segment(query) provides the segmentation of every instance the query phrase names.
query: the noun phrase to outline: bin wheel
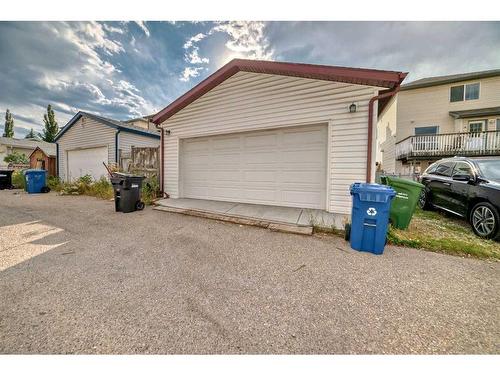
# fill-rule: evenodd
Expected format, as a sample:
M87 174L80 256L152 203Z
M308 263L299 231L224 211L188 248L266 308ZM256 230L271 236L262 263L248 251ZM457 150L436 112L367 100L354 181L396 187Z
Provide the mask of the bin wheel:
M344 237L346 241L349 241L350 239L351 226L348 222L346 225L345 223L345 232Z
M41 188L41 191L42 193L46 193L50 192L50 188L46 186L45 186Z
M145 206L144 202L140 201L139 200L136 204L136 209L138 210L142 210L146 207Z

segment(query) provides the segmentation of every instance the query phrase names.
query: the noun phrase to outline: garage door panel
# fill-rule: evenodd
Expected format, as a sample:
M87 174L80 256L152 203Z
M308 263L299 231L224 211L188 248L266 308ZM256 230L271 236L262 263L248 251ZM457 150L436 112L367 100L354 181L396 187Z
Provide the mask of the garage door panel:
M326 125L316 125L256 132L235 134L230 136L216 136L197 138L194 143L189 140L182 140L180 153L181 179L181 193L182 197L298 207L325 208L326 202L326 161L327 129Z
M312 144L326 144L326 139L324 136L324 132L320 130L316 131L305 131L285 132L283 136L283 145L291 145L299 147L306 147Z
M258 170L254 171L245 171L244 174L244 181L247 182L253 183L268 182L276 182L277 180L277 176L278 172L274 170Z
M278 142L278 134L263 134L261 135L256 135L248 136L244 138L244 144L247 149L258 148L264 148L275 147Z
M107 145L102 147L98 147L85 149L71 150L67 150L67 160L68 176L69 180L74 180L86 175L90 175L94 180L98 180L103 176L107 176L107 173L102 163L108 163L108 149Z

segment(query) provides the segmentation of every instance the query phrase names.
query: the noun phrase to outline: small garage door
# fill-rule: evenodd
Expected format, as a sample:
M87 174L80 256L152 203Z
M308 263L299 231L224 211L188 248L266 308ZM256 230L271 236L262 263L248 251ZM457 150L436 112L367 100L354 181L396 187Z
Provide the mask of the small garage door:
M108 163L108 149L105 145L104 147L89 148L85 149L73 150L67 152L68 160L68 172L69 180L74 180L80 177L88 174L97 180L102 176L106 176L106 171L103 162Z
M315 125L274 130L187 139L182 141L180 163L181 193L182 197L274 205L325 209L326 202L327 125Z

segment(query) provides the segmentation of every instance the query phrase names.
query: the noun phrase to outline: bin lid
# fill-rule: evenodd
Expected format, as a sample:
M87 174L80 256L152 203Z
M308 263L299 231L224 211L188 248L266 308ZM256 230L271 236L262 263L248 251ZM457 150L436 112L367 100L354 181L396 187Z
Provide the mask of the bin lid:
M395 190L389 186L372 183L353 183L350 188L350 195L358 194L361 201L372 201L377 202L386 201L392 199L396 194Z
M398 177L390 176L383 176L385 180L382 180L383 182L388 184L389 185L402 185L411 186L421 188L425 187L424 186L424 185L418 182Z
M24 174L32 174L47 173L47 171L42 169L28 169L23 171Z

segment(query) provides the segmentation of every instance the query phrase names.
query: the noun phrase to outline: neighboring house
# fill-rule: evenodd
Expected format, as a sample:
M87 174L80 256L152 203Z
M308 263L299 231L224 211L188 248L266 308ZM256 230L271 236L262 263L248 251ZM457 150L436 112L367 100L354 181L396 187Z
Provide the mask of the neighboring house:
M28 160L30 155L38 146L45 151L44 152L55 154L56 146L54 143L50 143L42 141L35 139L20 139L4 137L0 137L0 166L6 166L9 164L4 162L4 158L8 155L14 152L20 153L25 155Z
M43 147L37 146L29 156L29 160L30 168L35 169L42 169L47 171L49 176L56 176L56 144L50 144L51 147Z
M58 176L65 181L73 180L87 174L97 179L108 174L102 162L112 165L119 165L121 159L129 157L132 147L158 147L160 139L159 130L149 130L123 122L110 119L84 112L78 112L60 131L56 138L58 158L57 162Z
M500 69L479 72L421 79L401 86L400 92L394 97L380 114L377 127L377 161L382 164L383 172L407 175L423 172L429 164L440 158L458 155L465 156L500 155Z
M124 121L127 124L141 128L152 131L157 131L156 124L155 124L151 121L153 116L154 115L149 115L151 116L146 116Z
M181 197L322 209L333 213L349 214L351 202L348 186L357 181L373 180L375 168L375 128L370 138L370 126L375 127L377 108L369 109L370 100L381 92L396 89L407 74L399 72L289 63L235 59L227 64L154 116L153 121L162 127L162 189L173 198Z

